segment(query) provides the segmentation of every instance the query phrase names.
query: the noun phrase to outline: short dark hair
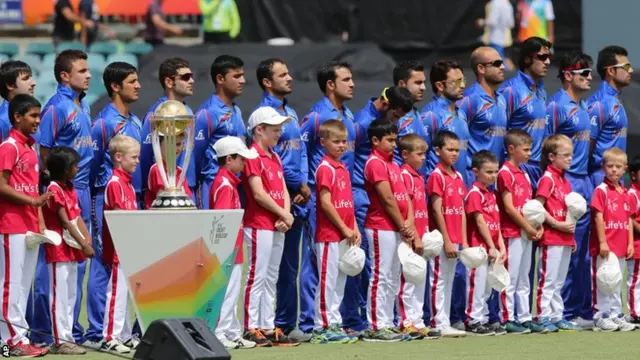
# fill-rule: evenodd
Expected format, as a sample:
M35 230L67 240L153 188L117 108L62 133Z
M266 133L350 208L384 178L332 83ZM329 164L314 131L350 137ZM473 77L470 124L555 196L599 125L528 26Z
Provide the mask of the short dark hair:
M26 63L22 61L16 60L8 60L10 61L3 62L0 66L0 96L5 99L8 99L9 93L8 86L15 86L17 82L19 76L24 73L29 73L27 74L32 75L32 70L30 66Z
M433 141L433 147L436 148L441 148L445 146L446 142L450 140L454 141L458 141L460 140L457 134L451 131L447 130L441 130L439 131L438 131Z
M401 155L404 150L410 153L414 151L421 150L427 150L428 146L426 142L423 137L415 133L411 133L401 137L398 143L398 149Z
M496 155L490 151L486 150L481 150L472 155L471 167L480 170L483 164L489 163L493 163L498 164L498 159Z
M504 145L506 150L510 144L516 147L520 145L526 144L530 145L533 144L533 139L531 135L524 130L517 128L513 128L508 130L504 138Z
M544 48L552 49L553 44L547 40L539 37L530 37L521 44L519 62L519 68L523 71L529 66L533 63L532 57Z
M635 156L632 161L629 162L628 167L630 174L634 174L640 171L640 156Z
M15 122L15 115L16 113L23 116L33 108L41 108L41 103L37 99L30 95L26 94L18 94L10 101L8 107L10 124L11 122L12 126Z
M87 60L87 55L85 52L78 50L66 50L58 54L55 60L54 70L56 82L60 83L61 81L60 72L71 72L73 62L80 60Z
M173 57L167 59L162 62L159 68L159 80L161 85L164 90L165 88L165 79L170 78L176 76L179 69L186 68L190 66L188 61L184 59L177 57Z
M138 70L134 66L128 63L124 62L113 62L108 65L104 70L103 75L103 82L109 97L113 97L113 90L110 85L114 83L121 87L123 86L123 82L126 78L132 74L136 74Z
M389 104L389 109L401 109L405 112L409 112L413 108L414 100L411 92L407 89L403 87L395 86L391 86L383 90L381 97L384 101L385 96Z
M597 64L597 70L600 77L604 80L606 75L606 68L617 64L616 56L628 56L628 51L624 48L620 46L612 45L613 46L608 46L599 51L598 55Z
M212 81L217 86L216 79L218 75L226 76L226 75L230 70L242 68L244 66L244 62L238 57L233 56L229 55L219 55L214 61L211 66L210 73Z
M431 68L429 76L431 85L432 87L432 91L436 94L438 90L435 84L442 81L446 81L448 72L453 69L460 69L462 72L462 68L458 62L450 60L439 60L434 63Z
M584 68L589 68L591 63L593 62L591 57L581 51L577 50L573 50L563 54L560 60L558 76L564 82L564 72L568 70L572 70Z
M285 64L283 60L279 58L269 58L259 62L256 72L258 83L262 90L264 91L265 89L263 82L264 79L273 80L273 66L278 63Z
M368 138L371 142L374 137L381 139L387 135L398 134L398 128L396 124L391 121L384 118L378 118L371 123L367 131Z
M351 70L350 64L346 62L336 61L331 61L321 66L317 71L317 79L318 85L322 93L326 93L326 85L328 81L335 81L337 77L336 70L341 68L345 68Z
M394 67L393 72L393 81L394 85L398 85L401 80L407 81L410 77L411 79L412 72L424 72L424 65L418 61L412 60L407 61L401 61Z
M78 164L81 159L80 155L73 148L62 146L54 147L49 153L46 160L47 168L49 172L50 180L57 181L65 180L67 174L74 164Z
M238 154L230 154L232 155L227 155L218 157L217 160L218 165L221 167L225 165L228 157L232 157L230 158L235 159L240 155Z

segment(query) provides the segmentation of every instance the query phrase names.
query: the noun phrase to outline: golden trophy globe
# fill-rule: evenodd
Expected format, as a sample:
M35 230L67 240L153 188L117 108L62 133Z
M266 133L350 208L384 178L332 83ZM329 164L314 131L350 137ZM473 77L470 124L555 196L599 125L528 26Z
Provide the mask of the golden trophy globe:
M151 123L151 140L156 163L157 163L161 178L165 186L164 190L158 193L150 208L156 210L174 210L179 209L196 210L195 202L183 191L183 184L185 180L194 144L195 117L191 114L183 103L175 100L167 100L159 105L150 119ZM184 149L185 153L181 176L177 178L178 168L177 160L178 156L177 138L184 135Z

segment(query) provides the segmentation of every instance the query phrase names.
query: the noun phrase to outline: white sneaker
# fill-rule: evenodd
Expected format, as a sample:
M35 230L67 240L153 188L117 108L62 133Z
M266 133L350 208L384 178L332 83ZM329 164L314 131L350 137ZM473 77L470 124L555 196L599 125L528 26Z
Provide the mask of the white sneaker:
M594 328L593 326L593 331L608 332L618 331L619 327L613 320L607 316L609 315L603 315L603 316L596 320L594 320L595 324Z
M441 333L442 333L442 337L456 338L460 337L464 337L467 335L465 331L459 330L453 327L449 326L449 327L442 328Z
M238 349L248 349L256 347L256 343L241 337L233 341L235 342L239 345Z
M89 348L94 350L98 350L101 348L103 341L99 341L97 342L89 340L87 340L81 344L84 347Z
M571 322L578 327L582 328L584 330L592 330L594 326L594 321L590 320L587 320L581 317L574 318Z
M636 326L625 321L623 317L619 316L616 316L611 319L619 328L620 331L625 332L631 331L635 330Z
M115 339L108 342L103 343L100 349L106 351L111 351L116 352L122 354L128 353L132 350L131 349L123 344L119 341Z
M138 345L140 344L140 340L138 336L139 335L134 334L131 338L123 344L133 350L137 349Z
M236 349L240 347L239 343L232 341L231 341L227 339L223 339L221 342L226 349Z
M464 323L465 322L459 321L450 326L456 329L461 331L465 331L466 327Z

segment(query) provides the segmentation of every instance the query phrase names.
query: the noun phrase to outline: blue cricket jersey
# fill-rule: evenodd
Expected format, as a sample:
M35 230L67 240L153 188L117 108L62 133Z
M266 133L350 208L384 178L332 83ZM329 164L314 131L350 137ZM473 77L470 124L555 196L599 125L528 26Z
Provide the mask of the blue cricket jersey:
M428 104L423 108L422 113L423 130L429 146L427 158L426 172L427 176L434 170L439 160L432 145L435 137L438 131L443 130L451 131L457 134L460 140L460 152L458 161L454 165L455 169L466 177L467 170L471 165L471 160L468 153L468 145L470 136L465 114L456 104L454 113L451 112L449 108L451 101L442 96L435 96L433 101Z
M282 115L291 117L293 119L283 125L282 132L277 145L273 150L278 154L281 160L284 171L285 181L287 188L291 190L291 198L299 191L302 184L306 184L308 180L308 161L306 148L301 139L301 134L298 116L294 109L288 106L286 98L283 101L266 92L265 91L263 98L257 107L263 107L267 106L275 109ZM303 215L306 211L306 206L300 206L292 203L294 211L294 215L298 216Z
M588 165L589 155L591 126L586 102L581 100L579 104L572 100L564 89L561 89L549 99L547 107L547 136L558 133L568 136L572 141L574 149L572 161L569 173L576 175L588 175Z
M0 142L4 141L8 137L10 130L12 126L9 119L8 109L9 101L5 99L0 106Z
M199 181L204 180L212 181L217 173L219 168L216 156L212 146L220 139L226 136L236 136L246 140L246 127L242 117L242 113L239 107L234 103L231 108L225 104L216 94L212 94L200 107L196 113L195 136L195 147L192 157L195 163L195 173Z
M494 98L483 89L477 82L469 88L465 90L465 97L460 101L458 105L461 111L465 113L467 121L469 134L470 134L468 150L470 158L474 154L481 150L488 150L495 154L498 158L499 164L503 163L505 158L504 139L506 132L507 122L506 103L504 97L497 92L493 94Z
M90 186L90 169L93 156L93 149L91 133L90 105L84 99L84 93L80 94L65 85L58 85L56 93L52 96L44 107L41 118L40 131L40 146L51 149L57 146L66 146L75 149L81 157L78 173L73 181L75 188L83 189ZM76 105L74 99L80 99L80 106Z
M397 124L398 128L398 141L404 136L411 134L416 134L425 139L425 135L421 118L422 118L418 109L413 107L411 111L409 112L399 120ZM404 163L398 145L394 152L394 161L400 166ZM423 163L423 167L422 167L419 172L424 178L426 175L426 167Z
M153 148L151 138L151 123L150 118L154 113L157 107L162 103L168 100L167 96L162 96L157 102L152 105L146 114L142 122L141 138L143 141L141 147L140 163L142 183L142 189L146 190L150 169L155 162L155 156L153 152ZM196 161L193 154L192 154L186 176L186 181L190 188L196 188L197 182L195 167L195 163ZM184 151L177 157L177 162L178 166L182 167L186 151ZM187 107L189 114L194 114L192 110L186 103L182 103ZM194 141L196 135L194 133Z
M320 144L319 129L321 124L329 120L342 120L346 127L348 132L347 141L347 148L341 159L351 174L354 168L354 154L356 134L354 121L354 117L350 110L344 104L339 112L327 97L323 97L323 99L314 104L309 112L304 118L301 125L301 139L305 144L309 160L308 183L311 186L315 186L315 172L325 154L324 148Z
M93 143L94 156L91 168L91 184L93 188L105 188L113 173L113 163L109 153L109 143L114 136L119 135L126 135L131 137L140 143L142 123L133 113L130 113L128 118L121 114L115 106L110 102L106 106L97 116L93 124L91 132ZM141 166L138 166L132 176L132 184L136 192L140 194L142 186Z
M616 147L621 149L626 152L627 148L627 141L628 119L625 109L618 97L619 92L606 82L602 81L600 88L588 99L591 130L590 140L595 141L595 148L590 163L589 171L595 171L601 167L604 152L608 149Z
M517 128L525 131L533 138L533 145L530 160L537 163L540 161L541 149L545 134L546 105L547 95L541 79L536 85L530 76L519 70L517 75L504 83L500 90L506 101L507 117L507 129Z
M383 116L375 107L374 102L377 98L371 98L365 107L357 112L354 117L355 136L354 169L351 176L352 186L364 189L364 166L372 150L372 146L368 136L368 128L373 121Z

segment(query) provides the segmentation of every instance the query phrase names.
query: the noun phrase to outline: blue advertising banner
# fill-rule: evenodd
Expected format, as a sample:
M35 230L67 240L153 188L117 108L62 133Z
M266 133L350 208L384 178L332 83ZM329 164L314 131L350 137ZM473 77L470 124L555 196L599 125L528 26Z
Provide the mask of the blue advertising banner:
M0 24L17 23L23 23L23 13L22 0L0 0Z

